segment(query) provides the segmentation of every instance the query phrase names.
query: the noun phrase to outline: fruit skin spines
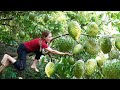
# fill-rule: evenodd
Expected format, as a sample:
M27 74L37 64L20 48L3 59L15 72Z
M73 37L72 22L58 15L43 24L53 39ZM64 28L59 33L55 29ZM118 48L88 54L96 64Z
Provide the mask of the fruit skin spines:
M105 54L109 53L111 51L112 45L110 38L107 36L103 37L102 38L100 44L102 52Z
M86 52L92 55L97 55L100 49L98 43L99 42L97 42L93 39L90 38L86 40L84 44L84 48Z
M83 46L81 44L77 44L77 46L76 44L73 50L73 53L74 55L79 53L83 50Z
M88 59L86 63L85 64L85 74L86 76L90 76L94 73L97 68L97 61L94 59Z
M106 59L104 55L99 55L101 56L98 56L95 58L97 62L98 67L102 67L102 66L107 59L107 57Z
M48 62L45 68L45 72L48 77L51 77L54 73L56 69L55 64L52 62Z
M90 22L88 25L87 30L88 31L86 31L89 36L92 37L96 37L97 33L98 35L99 30L98 25L94 22Z
M71 65L74 65L75 63L74 57L73 59L72 57L68 59L68 63Z
M120 79L120 60L114 59L112 60L108 60L103 64L102 69L102 73L104 77L104 78L109 79Z
M56 45L57 48L58 46L59 51L64 52L68 52L73 48L74 44L74 40L73 40L70 38L63 38L65 37L61 38L55 43Z
M109 59L112 59L110 60L114 59L118 59L119 57L119 50L115 49L117 48L112 48L110 52L108 53Z
M78 41L81 34L81 28L78 22L76 21L71 21L69 24L68 28L68 32L71 37L75 40Z
M80 60L79 60L75 63L74 72L74 76L79 79L84 75L84 70L85 72L84 67L84 61Z

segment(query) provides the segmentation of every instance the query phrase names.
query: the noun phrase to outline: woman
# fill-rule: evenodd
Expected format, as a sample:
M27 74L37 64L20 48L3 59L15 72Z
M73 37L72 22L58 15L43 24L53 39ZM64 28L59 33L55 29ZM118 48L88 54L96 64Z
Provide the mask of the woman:
M21 44L20 45L17 50L18 56L18 60L14 59L14 58L7 54L4 55L2 60L1 63L5 66L7 66L9 61L10 62L14 65L14 67L19 70L24 70L26 65L26 55L31 52L34 52L36 55L32 65L31 64L31 68L38 72L39 72L39 71L36 66L37 63L40 58L40 57L42 54L42 49L44 49L49 52L54 54L65 55L73 55L69 53L58 52L60 51L54 50L47 45L47 44L51 42L53 38L51 33L49 31L45 31L42 33L42 37L41 38L37 38L29 41L27 42L25 42Z

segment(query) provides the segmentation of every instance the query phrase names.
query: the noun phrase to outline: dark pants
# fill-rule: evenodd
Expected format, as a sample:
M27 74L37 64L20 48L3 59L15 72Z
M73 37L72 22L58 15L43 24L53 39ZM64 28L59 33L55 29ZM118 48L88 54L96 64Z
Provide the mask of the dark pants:
M17 50L18 56L18 60L13 64L16 69L20 70L24 70L26 66L26 57L29 52L30 54L30 51L23 45L25 44L20 44L20 45ZM42 55L42 51L41 53L39 50L34 52L36 54L35 59L39 60L41 55Z

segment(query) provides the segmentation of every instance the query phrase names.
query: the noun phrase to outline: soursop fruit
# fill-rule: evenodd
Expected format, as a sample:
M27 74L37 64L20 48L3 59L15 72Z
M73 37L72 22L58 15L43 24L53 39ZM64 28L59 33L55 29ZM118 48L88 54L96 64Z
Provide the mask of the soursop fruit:
M119 52L116 48L112 48L112 50L108 53L109 57L109 59L112 59L110 60L114 59L118 59L119 57Z
M88 59L86 63L85 64L85 74L86 76L90 76L94 73L97 68L97 61L94 59Z
M102 69L102 73L105 79L120 79L120 60L114 59L112 60L108 60L103 64Z
M77 46L76 44L73 50L73 54L77 54L81 52L83 50L83 46L81 44L77 44Z
M84 70L85 72L84 65L84 61L80 60L78 60L75 64L75 66L73 70L74 72L74 76L79 79L80 78L84 75Z
M98 41L97 43L94 39L88 38L90 39L87 39L84 45L84 48L86 52L92 55L94 55L98 54L98 53L100 49L99 48Z
M68 26L68 32L71 37L75 40L78 41L80 37L81 33L81 28L78 22L76 21L71 21Z
M71 58L68 58L68 62L70 65L74 65L75 63L75 59L73 57L69 57Z
M102 52L105 54L109 53L111 51L112 45L110 38L107 36L105 36L101 38L100 45Z
M107 57L106 59L104 55L100 55L95 58L97 62L97 64L99 67L103 67L102 66L107 59Z
M72 38L65 37L67 38L63 37L61 38L60 38L54 42L54 44L58 49L59 51L64 52L68 52L72 50L74 46L74 40L70 39Z
M55 72L55 68L56 68L54 63L52 62L48 62L45 68L45 72L48 77L51 77Z
M98 34L99 30L99 29L98 25L94 22L90 22L87 27L86 32L90 37L94 37Z

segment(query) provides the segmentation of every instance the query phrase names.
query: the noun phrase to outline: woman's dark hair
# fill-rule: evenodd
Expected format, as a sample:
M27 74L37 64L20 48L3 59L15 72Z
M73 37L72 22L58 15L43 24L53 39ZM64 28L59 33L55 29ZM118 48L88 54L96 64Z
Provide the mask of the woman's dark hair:
M46 31L42 32L42 34L41 38L43 38L47 37L50 33L48 30L44 30Z

